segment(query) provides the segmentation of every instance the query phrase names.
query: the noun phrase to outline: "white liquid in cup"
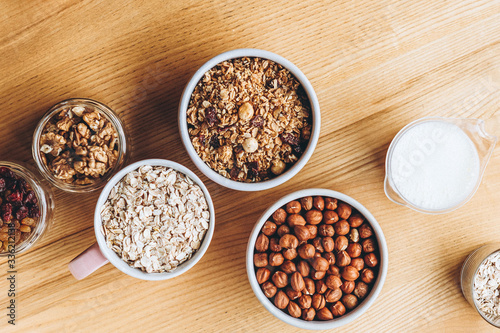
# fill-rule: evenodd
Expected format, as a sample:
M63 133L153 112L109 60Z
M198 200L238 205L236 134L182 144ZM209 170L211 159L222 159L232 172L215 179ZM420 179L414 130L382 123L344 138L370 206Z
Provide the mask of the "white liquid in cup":
M475 145L466 133L458 126L449 122L432 119L428 121L419 123L407 129L396 142L389 160L392 184L404 200L416 207L429 211L436 211L445 210L458 205L468 198L475 188L481 174L480 167L480 159Z

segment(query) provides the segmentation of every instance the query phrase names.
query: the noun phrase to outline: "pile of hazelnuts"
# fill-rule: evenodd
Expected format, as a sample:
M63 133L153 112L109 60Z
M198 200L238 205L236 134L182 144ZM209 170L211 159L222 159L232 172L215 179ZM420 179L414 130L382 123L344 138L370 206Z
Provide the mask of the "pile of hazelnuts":
M269 220L265 222L255 244L254 253L254 262L256 278L264 294L279 308L293 317L308 321L317 320L329 320L342 316L356 308L369 293L377 277L379 260L378 244L372 228L365 218L348 204L329 197L309 196L288 203L274 212Z

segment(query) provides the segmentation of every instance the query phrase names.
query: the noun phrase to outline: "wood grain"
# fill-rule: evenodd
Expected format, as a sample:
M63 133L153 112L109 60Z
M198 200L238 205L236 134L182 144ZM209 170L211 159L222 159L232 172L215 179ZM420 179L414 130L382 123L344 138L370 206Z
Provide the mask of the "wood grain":
M31 135L40 118L51 105L70 97L90 97L111 106L125 122L134 146L131 162L146 158L167 158L188 166L202 178L212 195L216 210L216 231L209 250L199 263L187 273L170 281L150 282L136 280L107 265L83 281L75 281L66 267L70 260L95 241L92 216L98 193L78 195L55 190L56 214L51 231L34 249L18 257L18 313L16 327L7 324L3 311L0 322L1 332L118 332L122 331L219 332L244 332L299 331L271 316L253 294L246 277L245 262L246 241L257 218L269 204L291 191L312 187L324 187L346 193L363 203L377 218L387 238L390 258L388 277L382 293L366 314L337 332L488 332L494 330L473 311L460 292L459 271L465 257L480 244L500 239L499 219L500 213L500 149L495 149L479 190L469 204L449 214L434 216L419 214L390 202L383 193L385 153L394 135L408 122L427 115L486 118L500 112L500 0L436 1L233 1L114 1L36 0L27 2L4 1L0 3L0 119L0 159L31 163ZM278 53L296 64L310 80L317 93L322 111L322 130L317 148L310 161L295 178L276 188L257 193L243 193L222 188L201 175L183 149L176 125L178 103L187 80L205 61L222 52L239 47L255 47ZM6 279L0 279L0 305L8 304ZM1 259L0 276L6 276L6 259Z

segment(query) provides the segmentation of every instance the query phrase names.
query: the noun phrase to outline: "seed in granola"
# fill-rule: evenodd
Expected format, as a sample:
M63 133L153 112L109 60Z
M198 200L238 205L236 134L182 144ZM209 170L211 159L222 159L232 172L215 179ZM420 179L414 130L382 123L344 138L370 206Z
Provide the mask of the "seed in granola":
M240 119L241 120L245 122L249 120L253 117L254 113L254 110L252 104L248 102L245 102L240 106L238 114Z
M258 142L255 138L251 137L246 139L245 139L242 145L243 149L248 153L252 153L256 151L257 150L259 146Z
M206 119L209 126L213 126L217 121L216 111L214 107L209 107L205 109L205 119Z

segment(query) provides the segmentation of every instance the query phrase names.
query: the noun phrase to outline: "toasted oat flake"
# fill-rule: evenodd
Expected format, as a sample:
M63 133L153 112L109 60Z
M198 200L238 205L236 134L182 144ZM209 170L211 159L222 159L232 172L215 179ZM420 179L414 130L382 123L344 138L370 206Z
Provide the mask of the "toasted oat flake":
M170 272L187 260L199 249L205 234L208 229L210 214L205 196L201 188L185 175L167 167L145 165L136 170L129 173L119 182L111 190L107 200L101 211L102 223L107 246L114 251L126 262L131 266L149 273L158 272Z
M500 251L489 256L480 266L474 280L474 294L475 300L478 305L479 309L485 313L496 316L500 316Z

